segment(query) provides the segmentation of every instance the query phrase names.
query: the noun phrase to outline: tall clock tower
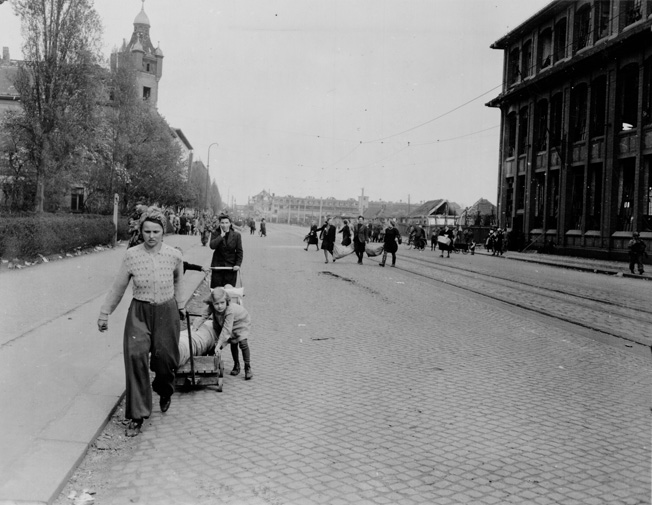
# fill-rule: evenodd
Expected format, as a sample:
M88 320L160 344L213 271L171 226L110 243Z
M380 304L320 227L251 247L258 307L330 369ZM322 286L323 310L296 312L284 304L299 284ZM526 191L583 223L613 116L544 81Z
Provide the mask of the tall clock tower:
M112 71L126 67L134 70L136 74L137 92L139 97L156 107L158 99L158 84L162 75L163 53L159 47L154 47L150 38L150 21L144 10L144 0L141 10L133 22L134 30L128 44L124 39L120 49L111 54L110 62Z

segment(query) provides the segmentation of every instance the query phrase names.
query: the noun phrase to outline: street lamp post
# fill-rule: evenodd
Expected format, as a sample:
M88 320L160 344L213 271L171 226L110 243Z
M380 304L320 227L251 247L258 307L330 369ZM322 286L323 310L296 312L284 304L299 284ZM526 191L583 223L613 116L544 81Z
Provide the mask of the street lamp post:
M206 192L205 203L207 209L209 206L209 199L210 175L210 153L211 147L220 145L216 142L213 143L208 146L207 161L207 177Z

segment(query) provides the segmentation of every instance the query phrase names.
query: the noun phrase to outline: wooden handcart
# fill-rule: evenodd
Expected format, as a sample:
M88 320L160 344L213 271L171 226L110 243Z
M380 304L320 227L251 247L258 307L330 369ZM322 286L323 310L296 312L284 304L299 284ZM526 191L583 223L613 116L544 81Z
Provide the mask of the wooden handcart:
M191 317L200 317L202 314L192 314L186 310L185 314L187 326L189 347L189 361L177 369L175 383L178 386L187 388L209 386L217 386L217 392L222 392L223 388L223 376L224 368L222 360L218 352L212 355L202 356L194 356L192 337L192 330ZM242 286L242 278L241 273L239 270L237 283L240 286L227 289L231 299L231 303L243 304L244 290ZM232 270L232 267L210 267L214 270Z
M175 383L175 385L187 388L212 385L217 386L217 392L222 392L223 386L223 377L224 367L221 358L217 353L213 355L205 356L194 356L192 337L192 330L191 317L196 317L200 314L192 314L186 311L185 314L187 325L189 348L189 360L184 365L177 369Z

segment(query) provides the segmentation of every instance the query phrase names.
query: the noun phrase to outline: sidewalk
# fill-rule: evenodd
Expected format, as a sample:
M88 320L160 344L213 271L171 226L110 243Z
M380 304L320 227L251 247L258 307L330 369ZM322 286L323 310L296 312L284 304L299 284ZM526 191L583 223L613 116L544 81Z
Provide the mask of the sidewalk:
M624 277L636 278L648 280L652 280L652 266L646 265L647 269L643 275L630 273L628 263L624 262L604 260L558 255L540 254L535 252L525 253L510 251L506 251L502 257L507 259L541 264L590 272L613 275L621 275ZM491 254L483 249L476 249L476 254L481 254L491 256Z
M122 329L129 300L128 292L109 322L109 332L101 335L96 329L96 316L124 253L124 246L90 255L0 274L0 403L5 406L0 413L0 505L49 503L55 499L120 400L124 391L122 352ZM546 255L508 252L502 257L512 260L527 261L574 269L649 279L649 275L631 275L625 263ZM183 246L185 260L207 266L211 250L200 245L196 237L166 236L166 244ZM188 272L185 277L185 293L187 299L201 279L201 273Z
M130 297L130 287L109 321L109 332L99 333L96 326L97 314L124 254L125 245L112 249L17 270L0 272L0 395L0 457L0 504L50 503L84 456L90 444L103 428L124 392L124 377L122 353L122 331ZM202 248L197 237L168 236L165 240L170 245L183 247L185 260L208 266L211 252L208 247ZM184 298L188 299L203 277L200 272L187 272L184 279Z

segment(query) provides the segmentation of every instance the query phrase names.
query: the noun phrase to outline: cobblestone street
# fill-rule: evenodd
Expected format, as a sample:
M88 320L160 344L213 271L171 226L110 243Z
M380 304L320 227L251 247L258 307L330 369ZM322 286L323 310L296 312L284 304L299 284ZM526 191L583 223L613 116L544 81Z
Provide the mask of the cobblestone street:
M252 357L253 381L227 375L222 394L210 388L176 394L166 415L156 409L128 454L113 458L107 470L111 483L96 493L96 504L344 505L421 504L650 504L650 390L652 375L649 360L556 327L530 313L520 313L446 287L438 289L398 269L380 268L370 258L360 267L351 256L325 265L322 252L303 251L303 229L269 224L267 238L243 233L245 305L253 317ZM227 348L224 354L226 371L233 365Z

